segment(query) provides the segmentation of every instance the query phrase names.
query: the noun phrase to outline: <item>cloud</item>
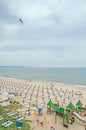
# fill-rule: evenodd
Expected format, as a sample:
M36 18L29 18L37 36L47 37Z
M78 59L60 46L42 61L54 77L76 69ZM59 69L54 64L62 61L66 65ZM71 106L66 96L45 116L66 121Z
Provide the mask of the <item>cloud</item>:
M84 0L68 0L49 0L30 0L32 1L24 0L14 0L16 1L8 0L1 0L0 3L0 50L3 55L4 53L3 61L1 56L0 58L0 62L1 60L3 65L8 64L14 64L14 63L12 59L13 56L15 60L14 60L16 64L23 64L28 65L30 60L31 65L42 66L49 66L47 65L56 66L81 66L86 65L85 61L86 57L85 53L86 49L86 43L85 45L86 39L86 1ZM19 17L23 19L23 23L22 25L19 21ZM28 62L27 57L30 57ZM7 55L7 59L5 58ZM9 58L10 55L10 60ZM27 61L28 63L26 64Z

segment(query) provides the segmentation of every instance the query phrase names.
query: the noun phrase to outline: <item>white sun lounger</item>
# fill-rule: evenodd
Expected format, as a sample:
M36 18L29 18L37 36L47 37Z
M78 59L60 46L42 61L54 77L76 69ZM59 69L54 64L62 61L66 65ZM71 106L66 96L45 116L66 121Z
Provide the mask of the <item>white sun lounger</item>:
M16 120L19 121L23 120L23 117L19 118Z
M1 115L0 117L0 121L4 119Z
M8 123L10 123L10 121L7 121L1 125L4 126Z
M8 115L12 115L16 114L12 111L10 112L8 112L7 115L10 116Z
M19 115L16 115L18 116L14 117L14 119L17 119L23 116Z
M11 125L12 124L14 123L10 121L9 123L8 123L4 126L5 128Z
M14 114L16 113L12 113L8 114L8 116L16 115Z
M24 110L25 109L20 109L20 108L16 111L23 112Z
M11 123L11 121L6 121L6 122L1 125L4 126Z

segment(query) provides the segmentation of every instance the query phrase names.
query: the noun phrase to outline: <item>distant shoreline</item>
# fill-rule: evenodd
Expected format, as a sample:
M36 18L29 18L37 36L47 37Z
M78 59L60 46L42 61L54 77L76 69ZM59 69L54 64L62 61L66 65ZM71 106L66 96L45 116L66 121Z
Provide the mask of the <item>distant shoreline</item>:
M86 67L77 67L79 66L75 67L57 67L51 66L53 67L47 66L49 67L39 66L0 66L0 68L42 68L46 69L51 68L56 68L69 69L73 69L71 68L75 69L73 68L77 69L81 69L79 68L83 69L86 68Z
M82 85L74 84L65 83L57 82L47 81L39 80L27 79L22 79L24 78L20 79L22 78L17 78L5 77L0 77L1 78L3 78L15 80L23 80L31 82L31 81L36 82L43 82L48 83L54 85L68 85L72 87L82 88L86 88L86 85Z

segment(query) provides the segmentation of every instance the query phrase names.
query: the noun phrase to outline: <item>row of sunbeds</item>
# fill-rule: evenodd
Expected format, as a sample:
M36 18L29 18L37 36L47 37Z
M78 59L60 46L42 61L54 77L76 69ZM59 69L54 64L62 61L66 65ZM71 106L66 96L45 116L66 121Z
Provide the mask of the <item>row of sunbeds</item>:
M5 122L2 124L2 127L8 128L7 127L13 124L13 122L9 120ZM19 121L23 120L24 116L23 118L19 113L18 115L13 118L17 120L15 121ZM12 116L16 114L17 113L15 113L11 111L12 112L7 113L8 116ZM0 117L0 121L4 119L1 115Z
M1 125L5 127L5 128L11 125L12 124L14 123L10 121L7 121Z

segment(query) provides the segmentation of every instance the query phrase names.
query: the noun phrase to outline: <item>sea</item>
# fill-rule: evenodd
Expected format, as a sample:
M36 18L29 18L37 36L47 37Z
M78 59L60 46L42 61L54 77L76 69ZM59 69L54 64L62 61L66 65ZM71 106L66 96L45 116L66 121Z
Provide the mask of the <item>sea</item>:
M34 67L21 67L5 66L6 67L1 66L0 69L0 77L14 78L19 79L35 80L51 82L62 83L70 84L75 85L86 86L86 68L50 68Z

